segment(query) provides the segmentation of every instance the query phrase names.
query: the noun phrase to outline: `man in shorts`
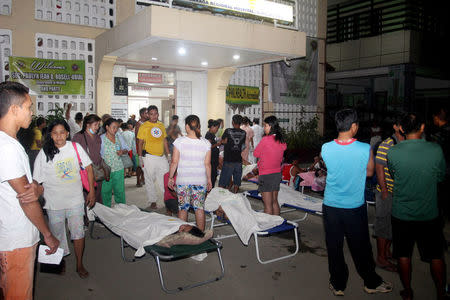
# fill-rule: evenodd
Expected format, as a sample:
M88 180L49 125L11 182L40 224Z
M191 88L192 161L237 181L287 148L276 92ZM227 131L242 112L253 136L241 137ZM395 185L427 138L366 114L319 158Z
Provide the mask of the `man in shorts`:
M376 205L374 229L374 233L376 237L377 245L377 255L376 262L377 266L388 271L396 272L397 270L396 265L390 260L392 257L390 247L391 249L392 235L391 217L392 203L392 196L394 181L391 177L387 163L387 154L388 150L400 142L404 140L404 136L400 132L400 125L401 117L400 115L396 117L393 125L394 133L380 144L376 153L375 162L376 173L378 182L375 193Z
M20 128L28 128L31 122L32 111L31 110L32 102L26 87L19 83L13 82L2 82L0 86L0 166L0 225L0 299L32 299L34 267L37 243L39 242L39 230L42 234L45 242L49 247L46 254L52 254L58 249L59 241L54 237L45 221L38 199L43 192L43 187L32 180L29 161L24 149L17 140L17 133Z
M231 178L233 178L233 184L230 188L231 192L237 193L241 184L242 168L242 158L241 154L243 149L245 146L246 132L240 128L243 119L241 115L234 115L232 118L232 123L233 127L226 129L222 136L222 143L224 146L224 161L219 181L219 187L226 188L230 186Z
M399 273L404 289L401 293L402 299L413 299L413 292L411 286L411 259L414 246L416 241L422 261L430 263L432 275L437 289L437 299L444 299L445 291L445 278L446 270L444 260L444 238L439 216L437 194L437 184L445 178L446 165L442 149L438 144L421 139L425 125L420 116L414 113L409 113L401 119L400 128L406 139L389 150L387 154L389 170L395 182L393 194L392 216L393 254L398 260Z

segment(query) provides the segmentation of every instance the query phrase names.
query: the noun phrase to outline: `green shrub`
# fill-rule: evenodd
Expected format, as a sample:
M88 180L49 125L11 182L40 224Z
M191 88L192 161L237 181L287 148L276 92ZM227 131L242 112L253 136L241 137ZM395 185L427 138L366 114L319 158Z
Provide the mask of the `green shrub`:
M323 142L322 138L318 131L318 117L316 116L308 121L301 121L297 123L295 130L289 131L285 133L286 142L289 150L303 149L308 150L319 150Z

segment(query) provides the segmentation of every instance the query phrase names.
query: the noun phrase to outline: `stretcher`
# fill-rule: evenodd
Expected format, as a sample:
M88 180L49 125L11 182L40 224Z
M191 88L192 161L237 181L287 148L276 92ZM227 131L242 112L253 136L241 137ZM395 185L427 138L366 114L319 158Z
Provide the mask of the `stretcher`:
M261 212L257 212L252 209L248 200L243 194L233 194L226 190L220 188L216 188L211 191L205 203L205 213L209 215L211 220L210 227L212 229L220 226L231 225L236 233L215 238L219 240L238 236L244 245L248 245L250 237L253 236L255 240L255 248L257 260L262 264L266 264L288 258L296 255L299 251L298 232L298 224L294 222L285 220L278 216L269 215ZM289 231L293 231L296 248L294 252L287 255L277 257L270 259L263 259L261 254L262 250L259 243L259 237L269 237L275 234ZM224 219L214 213L220 205L229 219ZM215 220L223 221L216 224Z
M224 267L221 254L222 242L211 239L197 245L175 245L169 248L156 245L156 243L164 237L178 231L179 227L184 224L189 224L179 219L155 213L150 213L139 210L136 206L131 206L123 204L119 204L112 208L106 207L97 203L92 211L99 222L112 232L120 237L121 243L121 251L122 259L126 262L135 262L145 258L153 257L156 263L161 286L164 291L168 293L175 293L217 281L224 277ZM162 268L161 262L167 262L174 261L207 252L217 252L220 268L220 274L206 280L174 288L168 288L165 283ZM134 259L126 257L125 250L128 246L136 250Z

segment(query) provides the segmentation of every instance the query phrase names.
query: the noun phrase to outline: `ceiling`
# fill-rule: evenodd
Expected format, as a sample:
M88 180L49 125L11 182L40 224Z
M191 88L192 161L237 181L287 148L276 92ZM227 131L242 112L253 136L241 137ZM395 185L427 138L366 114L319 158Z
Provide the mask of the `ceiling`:
M235 48L227 46L215 45L190 41L164 39L157 37L152 37L145 40L115 51L109 54L119 57L117 61L126 64L140 64L156 66L169 69L172 68L194 70L203 70L227 67L240 67L265 63L270 62L283 60L284 57L273 53L253 50ZM179 52L180 47L185 49L185 54L180 56ZM232 57L236 55L240 57L236 59Z

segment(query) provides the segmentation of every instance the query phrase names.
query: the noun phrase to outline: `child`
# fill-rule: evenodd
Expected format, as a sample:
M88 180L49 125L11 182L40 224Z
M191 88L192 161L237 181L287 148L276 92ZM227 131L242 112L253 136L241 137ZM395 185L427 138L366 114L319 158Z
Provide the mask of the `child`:
M344 296L344 291L348 278L348 269L345 262L343 252L344 236L347 243L358 273L364 279L364 289L368 294L379 293L384 293L392 291L392 284L384 281L375 271L375 263L373 257L369 234L368 225L367 209L364 200L364 190L366 176L372 176L374 172L374 162L369 144L358 142L353 138L358 130L358 121L356 111L352 109L343 109L336 113L335 120L339 136L333 141L326 143L322 146L322 156L328 170L323 205L323 216L330 277L329 287L335 296Z
M178 203L176 191L169 189L168 185L169 177L169 172L167 172L164 176L164 201L166 209L166 214L169 216L177 216L178 212ZM174 179L174 184L176 184L176 174L175 172Z
M284 164L282 168L282 179L286 181L288 181L288 185L292 188L294 188L294 182L295 178L302 170L299 166L299 159L297 155L293 154L290 158L288 164Z
M241 154L245 143L246 135L245 131L239 128L242 122L242 116L238 115L233 115L232 122L233 128L226 129L223 135L221 141L224 146L224 160L219 181L219 187L227 188L232 177L234 184L230 189L232 193L237 193L241 183L242 169L242 158Z

